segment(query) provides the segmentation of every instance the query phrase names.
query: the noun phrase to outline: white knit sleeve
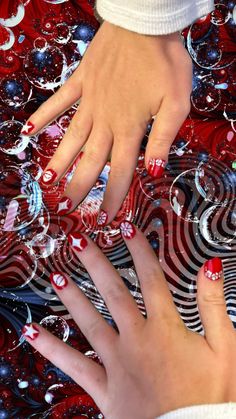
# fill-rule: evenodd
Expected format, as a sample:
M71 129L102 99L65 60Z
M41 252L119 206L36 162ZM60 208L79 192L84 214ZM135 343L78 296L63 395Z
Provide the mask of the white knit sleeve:
M155 419L236 419L236 403L225 403L223 404L216 404L202 405L182 408L165 414L160 416Z
M97 13L99 14L102 19L129 30L140 33L150 35L158 35L172 33L181 30L189 25L195 20L209 13L214 10L214 0L97 0L95 5Z

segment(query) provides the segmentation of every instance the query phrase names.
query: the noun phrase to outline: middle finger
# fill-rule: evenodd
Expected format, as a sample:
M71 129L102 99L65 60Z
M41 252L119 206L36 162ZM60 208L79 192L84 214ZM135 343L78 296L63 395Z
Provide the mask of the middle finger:
M81 235L80 233L71 233L68 238L70 244L87 270L103 298L120 332L124 330L129 331L136 329L137 325L142 325L145 323L145 319L139 310L135 301L116 270L103 253L88 236Z

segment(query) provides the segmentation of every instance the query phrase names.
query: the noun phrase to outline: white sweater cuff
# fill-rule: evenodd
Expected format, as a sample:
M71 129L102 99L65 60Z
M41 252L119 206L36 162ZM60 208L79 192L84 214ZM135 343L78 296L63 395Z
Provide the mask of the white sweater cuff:
M236 403L225 403L223 404L216 404L202 405L182 408L165 414L160 416L155 419L236 419Z
M189 25L195 20L211 12L214 8L214 0L97 0L96 5L96 9L99 15L105 20L111 23L129 30L140 33L150 35L159 35L171 33L181 30Z

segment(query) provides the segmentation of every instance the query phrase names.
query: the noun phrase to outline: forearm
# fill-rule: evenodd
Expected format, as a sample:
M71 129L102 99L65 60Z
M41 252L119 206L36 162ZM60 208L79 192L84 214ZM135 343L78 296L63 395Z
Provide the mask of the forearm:
M129 30L149 35L167 34L181 30L198 18L207 14L214 10L214 0L96 0L96 9L99 15L105 20Z

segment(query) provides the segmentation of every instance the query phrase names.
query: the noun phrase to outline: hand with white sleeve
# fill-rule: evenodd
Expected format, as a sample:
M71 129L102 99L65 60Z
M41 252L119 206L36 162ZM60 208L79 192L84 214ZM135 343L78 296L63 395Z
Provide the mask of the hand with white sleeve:
M169 149L179 130L190 111L190 96L192 88L192 61L184 46L179 32L158 36L143 35L120 27L106 21L101 26L91 42L79 66L62 87L44 103L39 108L29 119L22 130L24 134L31 135L36 133L80 99L80 104L57 150L45 169L41 179L44 184L50 186L58 182L65 174L84 146L84 153L72 178L63 195L63 211L59 205L57 211L60 216L73 211L89 192L111 155L111 170L102 206L103 214L101 226L111 222L120 208L127 193L134 174L142 140L153 117L158 114L154 121L146 151L145 164L150 175L161 179L168 159Z
M139 279L147 313L146 319L141 313L127 288L117 272L102 252L89 237L75 232L68 237L70 245L87 270L104 300L117 326L118 332L102 317L77 285L64 272L54 272L50 277L53 288L101 359L104 365L98 364L60 340L39 325L29 324L24 326L23 333L27 341L45 357L71 377L90 394L107 419L153 419L164 414L164 418L217 419L236 419L236 333L227 313L223 288L223 271L221 259L217 258L206 261L197 275L197 302L205 333L205 337L187 329L176 309L164 275L153 250L143 234L132 224L126 221L121 223L121 232L133 259ZM195 406L186 410L186 406Z

